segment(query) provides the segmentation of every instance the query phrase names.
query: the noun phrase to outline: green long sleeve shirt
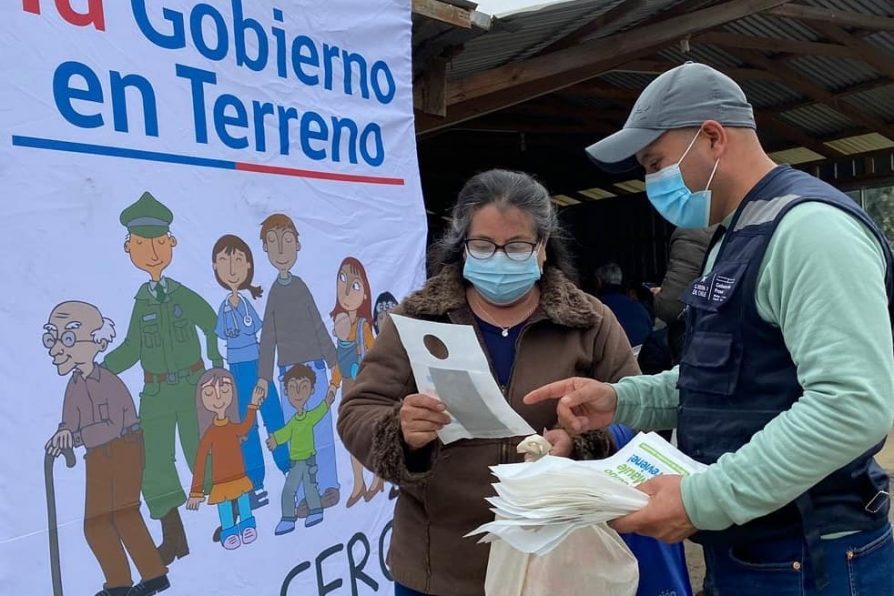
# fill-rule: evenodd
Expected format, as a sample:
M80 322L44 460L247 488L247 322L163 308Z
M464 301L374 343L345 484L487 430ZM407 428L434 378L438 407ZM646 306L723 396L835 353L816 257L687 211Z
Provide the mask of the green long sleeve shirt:
M851 462L886 436L894 421L894 353L884 280L886 267L883 252L874 236L861 222L837 208L821 203L804 203L793 208L779 224L769 244L760 269L755 295L759 317L780 329L796 367L803 395L791 409L780 414L738 451L724 455L704 473L682 479L682 495L686 512L695 527L702 530L720 530L761 517L786 505L835 470ZM614 385L619 398L616 422L643 429L674 428L679 400L677 368L658 375L627 378ZM712 270L720 244L709 255L706 271Z
M289 443L289 456L292 461L303 461L316 454L314 434L314 428L325 416L330 408L328 402L324 401L311 410L297 413L290 419L286 423L283 427L272 433L277 445Z

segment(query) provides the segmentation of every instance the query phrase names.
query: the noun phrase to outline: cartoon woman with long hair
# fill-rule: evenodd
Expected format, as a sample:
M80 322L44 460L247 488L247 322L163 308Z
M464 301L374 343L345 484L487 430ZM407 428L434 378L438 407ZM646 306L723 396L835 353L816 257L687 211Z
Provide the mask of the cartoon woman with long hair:
M249 402L258 379L259 346L257 336L262 326L262 321L252 304L240 291L246 291L254 301L262 296L263 291L260 287L252 285L254 262L252 253L246 242L237 236L228 234L218 239L212 250L212 265L218 284L230 292L218 308L216 335L226 342L228 367L235 380L235 388L238 395L238 412L240 419L245 419ZM253 485L251 500L252 510L268 503L264 489L265 465L257 424L255 421L241 447L245 461L247 474ZM260 412L268 433L276 431L284 425L284 416L275 386L272 382L268 388L269 399L265 400ZM273 450L274 462L284 474L288 473L290 465L288 450L284 445Z
M342 262L338 270L336 303L330 314L334 323L334 334L337 339L336 355L338 364L332 376L329 391L334 394L340 384L343 394L351 388L357 375L361 361L373 343L372 294L365 269L359 260L353 257L347 257ZM357 459L352 457L352 466L354 481L352 492L345 505L350 508L362 498L369 502L376 494L384 491L384 481L376 476L372 485L367 489L363 473L363 466Z
M203 373L196 386L196 407L198 414L201 437L197 451L192 485L186 509L196 510L205 499L204 486L207 459L211 457L211 487L208 497L208 504L217 505L221 526L220 542L224 549L233 550L244 544L249 544L257 539L256 522L251 510L249 496L253 485L246 475L245 463L240 447L240 440L247 435L255 422L257 410L262 399L260 393L256 391L248 405L246 418L239 422L235 378L226 369L214 368ZM234 509L239 514L239 524L235 520Z

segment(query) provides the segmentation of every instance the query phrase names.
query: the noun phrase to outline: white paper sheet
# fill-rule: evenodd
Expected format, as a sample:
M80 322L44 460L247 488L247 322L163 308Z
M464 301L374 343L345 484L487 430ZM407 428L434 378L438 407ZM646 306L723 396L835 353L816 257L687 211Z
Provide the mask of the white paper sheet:
M492 374L486 357L471 326L436 323L391 314L410 361L418 391L440 399L444 404L452 421L438 433L442 442L447 444L460 439L479 438L501 438L531 435L535 432L519 414L513 410L502 393ZM438 339L446 348L446 358L439 358L426 347L426 337Z

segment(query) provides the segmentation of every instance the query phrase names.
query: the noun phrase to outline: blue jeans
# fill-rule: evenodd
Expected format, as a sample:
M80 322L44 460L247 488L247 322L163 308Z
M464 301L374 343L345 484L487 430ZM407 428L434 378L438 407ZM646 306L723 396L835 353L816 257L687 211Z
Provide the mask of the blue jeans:
M222 533L236 526L235 518L233 510L233 501L224 501L217 504ZM251 511L249 498L248 494L242 494L236 501L238 511L240 520L243 523L254 519Z
M333 427L333 418L331 410L314 426L314 435L317 465L318 466L317 479L319 490L321 495L328 489L339 489L336 462L335 437ZM329 381L325 361L321 359L304 363L316 373L316 380L313 391L305 407L308 411L319 405L325 400ZM282 408L286 421L295 415L295 409L288 401L285 388L281 386ZM300 502L304 497L303 486L299 490L295 501ZM280 366L280 380L290 366Z
M241 448L244 457L246 474L256 491L263 488L265 477L265 465L258 427L257 420L242 443ZM245 418L258 377L258 361L232 363L228 366L236 382L240 420ZM268 397L261 405L258 413L262 419L268 435L284 426L284 419L275 384L271 382L268 386ZM279 445L273 452L273 458L280 471L287 474L291 465L287 445Z
M812 580L812 570L803 539L787 539L741 547L705 547L706 576L705 583L705 596L751 596L755 595L776 596L878 596L894 594L894 543L891 526L886 524L882 529L862 532L834 540L823 540L825 566L830 582L822 591L817 590Z

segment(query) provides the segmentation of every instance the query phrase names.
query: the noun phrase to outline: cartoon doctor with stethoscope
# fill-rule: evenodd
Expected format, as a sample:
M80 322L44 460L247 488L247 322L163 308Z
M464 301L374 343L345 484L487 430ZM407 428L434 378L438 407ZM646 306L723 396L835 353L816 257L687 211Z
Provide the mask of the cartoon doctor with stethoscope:
M250 399L258 378L259 347L257 334L261 330L262 322L250 301L240 294L240 290L248 290L252 300L260 298L263 291L260 287L251 285L254 268L252 252L243 239L233 235L224 235L216 242L212 251L212 266L219 284L230 292L218 308L216 330L217 336L226 342L226 358L228 367L236 382L240 420L246 415ZM263 488L265 476L265 464L257 424L255 424L242 444L246 473L254 488L251 498L252 510L267 504L266 493ZM259 412L268 434L277 430L285 424L275 384L270 383L268 387L268 399L262 403ZM291 464L287 445L281 445L274 450L273 455L276 465L284 474L288 472Z

